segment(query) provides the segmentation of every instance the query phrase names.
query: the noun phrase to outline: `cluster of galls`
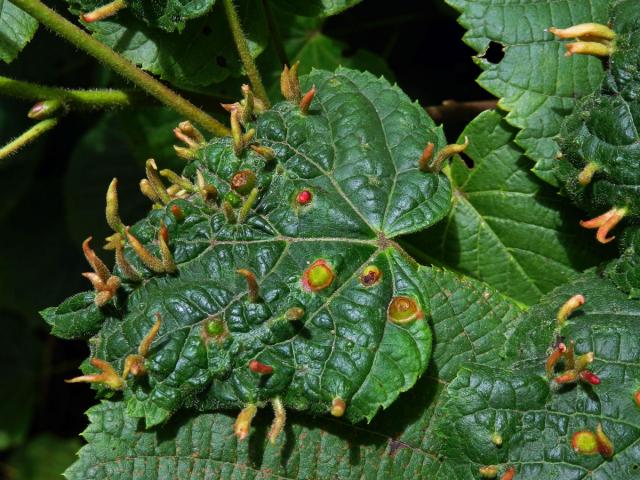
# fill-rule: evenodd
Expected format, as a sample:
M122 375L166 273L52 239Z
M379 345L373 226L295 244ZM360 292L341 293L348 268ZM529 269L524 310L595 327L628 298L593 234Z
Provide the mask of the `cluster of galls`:
M257 177L253 171L246 169L236 172L230 180L230 191L221 199L215 186L207 183L202 172L196 171L195 182L168 169L159 170L154 160L150 158L145 165L145 178L140 181L140 190L153 204L153 208L164 208L176 199L190 199L198 195L206 205L218 207L230 224L243 223L258 198ZM175 274L178 269L169 245L168 230L162 223L157 234L158 256L152 254L122 221L119 214L117 178L109 186L106 197L106 220L114 233L108 237L105 249L114 250L116 263L119 273L127 282L136 283L143 281L143 275L125 258L124 249L126 243L143 265L154 274ZM89 363L101 373L80 376L67 381L71 383L84 382L102 384L113 390L123 390L130 375L137 377L147 374L145 362L153 341L157 337L162 324L161 314L156 314L156 321L139 344L137 353L128 355L125 359L122 374L118 374L112 365L103 359L92 358ZM254 116L265 111L266 105L254 95L246 84L242 89L243 99L236 103L223 105L230 113L234 153L240 157L248 146L268 162L275 158L273 149L254 143L255 130L251 127L245 132L242 128L249 126ZM121 279L111 273L90 247L91 236L83 244L83 250L93 272L83 274L92 282L96 292L95 303L100 308L114 298L121 284ZM336 275L329 259L317 258L303 271L300 278L300 288L310 293L317 293L328 288L334 283ZM298 104L302 114L307 115L316 91L315 85L303 96L297 75L298 63L290 69L285 67L281 77L282 94L287 100ZM205 137L189 122L182 122L174 130L175 137L184 144L174 147L178 156L188 161L195 160L198 151L205 143ZM425 317L417 302L410 297L398 296L391 299L387 309L387 321L398 324L406 324ZM437 172L446 159L466 148L466 144L445 146L433 160L433 144L428 145L420 161L420 169ZM201 336L206 345L212 342L222 345L231 335L224 320L216 316L203 321ZM268 435L271 442L275 442L286 424L286 412L281 398L276 396L270 400L275 417ZM246 438L259 405L251 403L245 406L237 417L234 430L239 439ZM238 269L237 274L245 278L247 285L247 300L252 304L260 301L259 285L254 273L246 269ZM362 271L358 281L366 288L373 287L380 282L383 273L377 265L369 264ZM274 367L253 358L246 366L254 375L267 376L274 374ZM305 316L305 310L299 307L292 307L274 321L299 321ZM343 416L347 407L346 400L336 396L331 403L329 411L335 417ZM313 202L314 195L310 190L304 189L296 194L295 201L301 208ZM184 221L185 215L179 205L173 203L168 209L178 222Z
M576 25L563 29L552 27L547 30L560 39L574 39L578 41L565 44L567 57L575 54L590 55L607 59L616 51L616 33L608 26L596 23L585 23ZM609 232L629 213L629 205L617 205L595 218L585 221L580 221L581 226L588 229L597 229L596 238L599 242L605 244L614 240L615 236L609 236ZM589 186L598 172L607 173L605 167L592 158L583 158L582 170L578 174L576 179L569 178L568 190L572 190L574 182L580 192ZM564 155L561 152L557 158L562 159ZM611 159L614 164L618 159Z
M558 386L583 382L595 386L601 384L601 379L587 367L595 360L594 352L588 352L582 355L575 356L573 339L567 345L560 336L546 362L545 368L548 377ZM614 452L614 445L604 432L602 426L598 423L595 433L587 430L574 433L572 437L572 447L577 454L589 455L599 453L606 458L612 457ZM578 294L573 296L562 305L557 314L557 323L558 331L562 328L571 314L585 303L585 299L583 295ZM560 374L556 375L556 369L559 365L563 365Z
M587 368L595 359L594 352L589 352L576 357L574 349L574 340L569 341L569 345L566 344L563 338L559 336L550 355L547 359L545 369L548 377L553 379L554 385L562 385L571 384L582 381L592 385L597 385L601 383L600 378L594 373ZM562 328L571 314L585 303L585 299L583 295L578 294L573 296L563 304L556 314L558 332ZM555 376L556 368L562 364L562 371L559 375Z

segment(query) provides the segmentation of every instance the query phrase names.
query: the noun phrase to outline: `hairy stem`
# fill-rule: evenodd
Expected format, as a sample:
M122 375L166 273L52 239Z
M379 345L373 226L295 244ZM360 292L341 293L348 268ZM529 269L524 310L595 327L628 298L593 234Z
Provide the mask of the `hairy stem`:
M4 147L0 148L0 160L4 159L9 156L15 153L23 147L37 139L46 132L56 126L58 122L58 118L49 118L51 119L46 119L39 122L5 145Z
M227 127L160 82L137 67L131 62L103 44L38 0L12 0L12 3L28 13L35 18L46 27L74 45L105 64L124 77L177 112L193 122L198 124L215 135L221 136L228 135L229 131Z
M224 5L228 22L239 54L245 70L256 96L262 100L268 109L270 103L259 72L249 50L248 44L241 25L239 17L232 0L224 0Z
M30 82L22 81L0 76L0 94L28 100L58 100L71 107L82 110L98 109L116 107L128 107L148 103L150 99L140 91L132 90L97 89L96 90L70 89L46 86Z

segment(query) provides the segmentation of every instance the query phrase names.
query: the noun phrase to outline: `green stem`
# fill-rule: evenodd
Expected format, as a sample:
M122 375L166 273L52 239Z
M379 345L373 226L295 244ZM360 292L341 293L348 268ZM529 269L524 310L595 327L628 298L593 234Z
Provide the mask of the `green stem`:
M98 89L99 90L68 89L46 86L34 83L12 79L0 75L0 94L36 101L47 100L58 100L70 107L83 110L98 109L114 107L127 107L147 103L149 98L140 91L130 90Z
M246 38L242 29L239 17L232 0L224 0L224 5L228 22L239 54L245 70L256 96L262 100L267 108L271 105L269 100L259 72L256 66L253 58L250 52Z
M137 67L132 63L48 7L38 0L12 0L12 3L28 13L35 18L46 27L74 45L105 64L124 77L177 112L193 122L198 124L215 135L224 136L229 134L228 128L218 121L166 86Z
M23 147L39 138L43 134L56 126L58 122L58 118L49 118L51 119L46 119L39 122L5 145L4 147L0 148L0 160L4 159L9 156L15 153Z

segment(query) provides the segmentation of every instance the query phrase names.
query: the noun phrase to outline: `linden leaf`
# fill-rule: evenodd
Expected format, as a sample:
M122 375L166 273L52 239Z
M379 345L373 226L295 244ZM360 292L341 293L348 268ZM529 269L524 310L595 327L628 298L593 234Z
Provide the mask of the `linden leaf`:
M560 144L562 148L562 160L555 162L555 171L565 190L576 203L594 214L600 214L612 208L624 209L624 215L637 217L640 213L640 136L638 132L639 123L635 114L640 106L637 95L640 84L638 48L640 44L639 12L637 2L626 0L613 3L610 12L610 25L615 34L615 47L610 57L605 77L599 90L579 101L572 114L565 119L560 134Z
M259 414L249 442L237 442L231 434L234 418L226 413L196 413L183 411L159 428L145 431L127 413L123 402L103 402L87 411L91 424L83 435L89 443L79 452L79 460L64 474L71 480L135 478L151 480L184 476L187 471L193 480L209 478L228 479L239 475L269 479L283 478L298 479L322 478L358 479L371 477L405 479L426 478L441 480L453 477L455 463L434 448L432 427L437 406L447 382L453 379L464 361L480 361L489 365L504 365L504 360L494 352L503 346L519 310L493 289L473 280L461 279L450 273L422 267L419 272L431 306L431 320L437 340L430 368L411 391L405 393L386 411L379 414L370 425L353 426L340 419L307 417L291 412L285 433L274 446L263 439L270 420L268 415Z
M516 300L529 304L534 303L545 293L575 277L578 271L595 265L600 259L597 251L593 250L591 236L578 225L581 214L567 206L567 201L529 171L522 150L512 141L518 131L506 123L499 112L489 111L481 114L469 124L457 141L462 144L467 136L470 146L464 151L473 162L473 169L469 167L457 156L450 166L449 174L454 190L453 207L447 218L433 229L416 235L409 241L431 259L483 281Z
M17 57L20 52L32 38L36 31L39 23L29 15L14 5L8 0L0 0L0 59L6 63L10 63Z
M562 478L635 478L640 462L640 410L634 398L639 388L637 379L640 372L640 345L637 340L640 330L640 302L629 300L612 283L588 272L574 282L556 289L522 317L507 345L506 352L513 368L501 369L479 365L469 365L461 369L457 377L447 388L448 399L441 407L443 414L437 427L441 446L456 463L455 478L477 478L478 467L496 464L502 471L511 466L515 467L517 479ZM561 386L545 377L545 359L560 337L567 345L574 340L576 356L593 352L596 359L587 367L599 378L600 383L593 385L581 380ZM574 433L585 430L595 432L599 423L614 447L610 459L600 454L586 455L573 450L571 440ZM555 316L557 310L574 294L583 294L586 303L570 316L564 327L559 328ZM503 441L498 449L492 441L493 433L498 433ZM561 361L553 376L559 375L568 367Z
M192 90L200 90L215 83L219 83L232 76L239 76L241 72L241 63L226 18L222 2L217 2L208 14L188 22L181 32L169 32L154 28L135 18L131 12L123 10L115 16L102 21L86 24L96 38L141 67L180 88ZM250 52L255 59L266 47L268 35L263 7L259 0L239 0L236 5L247 39ZM75 13L92 9L72 4Z
M185 405L195 404L203 408L238 408L279 398L291 409L328 412L337 398L347 403L345 417L351 421L370 420L380 408L389 406L400 392L410 389L427 367L431 349L428 289L416 263L393 242L393 237L428 227L443 218L450 206L451 191L445 175L420 172L418 161L426 143L433 142L439 150L446 144L443 135L419 105L410 101L399 88L369 74L341 68L334 73L317 70L302 79L303 91L314 85L319 89L306 116L295 103L281 102L257 118L255 140L274 151L275 161L269 162L250 149L236 156L230 139L216 139L201 147L182 175L193 184L198 176L217 191L219 204L208 202L190 187L131 227L123 256L144 281L130 282L121 267L113 273L127 283L104 308L105 318L97 335L90 341L92 357L109 362L120 373L128 357L138 354L144 339L159 317L162 323L140 367L146 374L139 378L128 377L123 388L129 415L145 418L147 426L159 424ZM58 328L73 333L95 328L86 308L63 318L59 309L45 313ZM161 275L159 232L166 228L173 273ZM251 170L256 191L232 190L231 181L237 172ZM254 359L267 366L269 375L261 376L248 366ZM146 248L147 257L135 253L133 238ZM291 308L300 310L297 321L285 320ZM254 276L258 287L248 291L246 276ZM374 267L378 274L364 278L365 269ZM305 203L298 202L299 192L306 192Z
M484 70L478 80L481 85L500 99L499 106L509 112L505 120L521 130L514 141L525 150L526 155L537 163L533 171L547 182L557 186L558 182L551 171L554 161L559 150L554 138L559 132L563 117L571 112L578 98L589 94L596 89L602 77L602 68L600 60L579 54L566 59L564 45L545 30L553 26L562 28L586 22L607 23L609 0L540 0L529 2L514 0L446 0L449 4L461 12L459 23L468 30L462 39L480 54L474 60ZM497 63L493 63L484 57L491 44L504 51L504 57Z

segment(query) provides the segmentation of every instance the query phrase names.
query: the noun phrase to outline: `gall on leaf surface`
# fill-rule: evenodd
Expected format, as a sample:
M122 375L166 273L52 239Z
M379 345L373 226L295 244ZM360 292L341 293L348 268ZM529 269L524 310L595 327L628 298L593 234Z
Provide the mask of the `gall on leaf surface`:
M640 373L640 302L630 300L609 281L591 271L549 293L540 302L520 317L501 355L508 364L508 368L484 365L477 363L463 366L448 387L438 423L435 428L440 444L456 463L455 478L473 478L478 464L513 465L517 470L516 478L629 479L637 477L640 463L640 410L634 399ZM594 359L588 368L601 379L599 384L593 385L580 380L560 386L546 376L544 368L545 360L560 337L567 346L573 340L576 358L593 351ZM573 434L583 431L597 432L599 424L613 446L613 456L575 452L572 445ZM558 328L556 312L570 297L582 294L587 301L570 315L562 328ZM503 437L502 447L496 448L490 440L494 431ZM555 374L560 374L567 366L558 363Z
M290 412L286 432L273 446L260 434L268 429L271 415L260 412L254 422L255 431L247 442L238 442L230 435L235 417L225 412L180 412L160 428L147 430L140 428L136 419L129 417L122 402L105 401L88 410L90 425L83 435L89 443L79 452L79 460L64 474L71 480L128 479L134 470L141 479L152 480L189 474L193 480L212 478L228 479L240 475L247 478L281 479L338 478L352 480L367 478L429 479L442 480L456 478L456 463L450 459L451 453L437 449L433 430L446 387L466 361L506 367L503 357L495 353L503 347L520 310L498 292L480 282L437 269L422 267L420 273L431 308L430 319L436 341L429 369L411 390L403 394L386 410L378 414L370 424L351 425L342 418L312 417Z
M640 126L636 113L640 107L638 96L640 89L640 53L640 13L637 2L626 0L611 3L609 22L616 35L604 79L598 91L580 100L571 115L565 119L560 134L561 160L555 162L555 171L565 191L574 202L594 215L599 215L613 208L624 210L624 217L637 217L640 213L640 136L637 131ZM583 175L590 170L589 176Z
M145 418L147 427L162 423L183 406L194 405L201 409L236 408L281 396L286 407L318 413L329 412L333 398L340 397L348 404L344 417L350 421L370 420L380 408L389 406L401 392L410 389L427 367L431 351L428 287L417 263L393 243L393 237L428 227L443 218L450 207L451 191L447 177L418 171L420 153L429 141L441 149L446 143L440 128L436 127L421 107L383 79L342 68L333 73L317 70L302 79L304 90L315 84L318 90L307 115L302 115L296 105L284 101L260 116L255 125L257 142L274 150L276 159L268 163L251 149L236 157L230 139L215 139L201 148L182 174L194 184L199 174L224 199L231 190L230 182L236 172L249 169L255 172L258 195L251 209L233 217L228 209L240 209L252 193L242 198L239 206L222 208L196 194L174 199L129 228L150 254L159 258L158 232L164 224L177 273L161 275L149 270L127 243L123 255L144 278L141 284L127 283L116 298L101 310L105 317L99 331L89 342L93 357L108 361L121 373L126 356L133 355L159 314L163 321L145 359L145 377L127 379L124 395L129 415ZM396 295L412 298L422 313L409 323L395 324L387 319L387 307ZM304 287L303 272L320 259L335 278L316 292ZM48 316L55 330L81 332L80 326L64 327L92 316L89 309L71 317ZM254 274L259 288L257 302L249 301L246 277L237 273L240 268ZM380 280L370 287L362 284L360 276L372 264L381 270ZM213 319L225 322L224 334L208 338L205 325ZM259 376L247 367L253 359L273 368L271 375ZM314 193L311 202L302 206L295 200L299 192L306 189ZM285 313L297 307L305 312L297 321L286 321ZM179 220L170 212L177 204L185 216Z

